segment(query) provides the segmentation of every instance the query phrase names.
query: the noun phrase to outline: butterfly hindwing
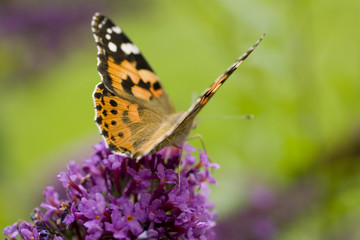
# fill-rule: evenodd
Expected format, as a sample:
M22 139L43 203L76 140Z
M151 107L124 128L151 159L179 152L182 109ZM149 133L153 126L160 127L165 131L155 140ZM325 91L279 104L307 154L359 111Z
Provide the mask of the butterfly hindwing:
M113 152L131 157L137 157L150 150L151 151L154 140L162 137L171 127L176 122L171 122L171 116L170 118L163 114L147 107L141 104L141 102L132 102L114 95L105 87L103 83L99 83L96 87L93 95L95 104L96 112L95 122L96 122L102 135L106 141L108 148Z
M127 125L122 122L120 117L127 108L130 108L130 103L118 98L106 89L103 83L101 83L96 86L94 94L93 93L95 104L96 112L96 116L95 121L99 127L102 135L105 139L110 150L118 152L125 154L131 154L134 150L130 140L131 136L131 131Z

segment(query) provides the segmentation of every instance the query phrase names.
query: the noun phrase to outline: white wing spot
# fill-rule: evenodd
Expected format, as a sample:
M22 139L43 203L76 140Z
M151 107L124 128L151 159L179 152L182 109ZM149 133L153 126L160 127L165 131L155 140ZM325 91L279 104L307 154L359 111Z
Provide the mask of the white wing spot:
M115 52L117 51L117 47L113 42L109 42L108 45L108 46L110 50L110 51Z
M122 32L120 28L117 26L113 26L112 29L115 33L120 34Z
M105 18L104 18L101 23L101 27L102 26L106 23L107 19Z
M139 54L140 52L136 45L135 45L131 43L124 43L120 45L122 46L121 47L122 51L123 51L128 55L132 53L135 54Z
M112 29L111 28L107 28L107 33L111 34L112 33Z
M104 18L101 23L98 24L98 29L101 29L103 27L107 20L108 19Z
M106 34L105 37L107 40L110 40L111 38L110 34Z

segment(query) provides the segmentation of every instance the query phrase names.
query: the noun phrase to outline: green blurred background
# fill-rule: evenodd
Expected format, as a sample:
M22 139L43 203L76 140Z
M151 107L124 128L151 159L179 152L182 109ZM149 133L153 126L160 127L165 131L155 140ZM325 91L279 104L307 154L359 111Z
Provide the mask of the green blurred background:
M70 160L81 160L92 154L92 146L102 140L93 121L94 112L91 94L100 78L96 70L96 47L90 29L90 21L94 12L99 11L113 19L137 45L160 77L177 110L184 111L190 106L193 98L205 89L263 34L267 34L263 42L220 90L200 114L198 127L191 134L201 133L205 141L208 153L213 161L222 166L214 174L219 184L212 187L211 197L219 214L218 235L229 236L222 239L287 239L360 239L359 223L360 219L360 100L360 1L342 1L328 0L306 1L276 0L272 1L198 0L168 1L164 0L92 1L33 1L18 0L0 2L0 218L1 229L19 219L29 219L32 209L41 202L43 189L48 185L58 185L56 176ZM222 116L236 115L255 114L254 120L222 120ZM191 144L201 146L196 139ZM214 119L205 119L209 116L219 116Z

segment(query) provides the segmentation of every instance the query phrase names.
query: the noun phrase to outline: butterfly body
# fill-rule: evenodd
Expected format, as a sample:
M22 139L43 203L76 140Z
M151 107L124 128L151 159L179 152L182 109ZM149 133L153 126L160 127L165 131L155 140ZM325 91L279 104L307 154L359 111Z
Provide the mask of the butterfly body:
M184 142L195 124L194 120L197 114L227 78L253 50L261 40L261 39L247 52L241 57L201 95L185 113L177 113L161 84L158 77L140 53L139 49L127 38L120 28L103 15L96 13L92 21L92 29L98 49L98 71L102 80L95 88L93 95L96 112L95 121L108 147L112 152L129 157L139 159L145 155L156 152L167 146L180 144Z

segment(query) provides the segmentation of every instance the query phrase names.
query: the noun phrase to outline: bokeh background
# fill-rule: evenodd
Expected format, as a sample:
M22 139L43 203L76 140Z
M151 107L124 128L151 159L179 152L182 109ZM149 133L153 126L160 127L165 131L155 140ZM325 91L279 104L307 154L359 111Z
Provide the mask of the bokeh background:
M56 1L17 0L0 2L0 229L19 219L28 219L33 207L38 206L42 199L42 191L48 185L58 185L56 176L70 160L83 160L92 153L92 146L102 140L93 121L94 113L91 95L100 78L96 70L96 48L90 29L91 16L98 10L114 20L138 46L160 77L177 110L182 111L188 108L195 96L199 94L263 34L267 34L263 42L220 90L200 114L198 127L191 134L200 133L204 138L209 156L222 167L214 173L219 185L212 187L211 199L215 202L218 213L218 239L360 239L360 108L360 1L318 0L314 1L262 0L192 0L174 1L158 0ZM239 116L254 113L254 120L222 119L226 115ZM192 144L201 146L195 139Z

